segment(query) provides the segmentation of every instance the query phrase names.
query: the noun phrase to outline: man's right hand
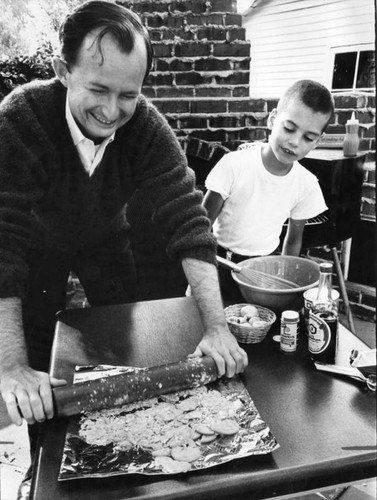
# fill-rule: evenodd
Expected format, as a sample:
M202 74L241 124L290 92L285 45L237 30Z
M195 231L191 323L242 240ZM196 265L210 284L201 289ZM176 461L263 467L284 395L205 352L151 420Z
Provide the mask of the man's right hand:
M1 395L6 405L8 413L13 423L19 426L24 418L29 425L38 422L42 422L53 417L53 404L51 388L67 384L66 380L53 378L44 372L36 371L27 366L18 365L13 367L2 373L0 384L0 389Z

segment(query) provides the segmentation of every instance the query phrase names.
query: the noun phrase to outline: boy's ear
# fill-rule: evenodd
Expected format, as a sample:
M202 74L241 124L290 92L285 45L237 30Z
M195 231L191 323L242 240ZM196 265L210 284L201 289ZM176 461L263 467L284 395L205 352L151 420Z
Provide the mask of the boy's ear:
M52 63L55 74L57 77L66 88L67 86L67 74L69 71L67 65L67 63L59 57L58 56L54 56L52 60Z
M267 126L269 130L272 130L275 119L277 115L277 110L275 107L270 113L267 120Z

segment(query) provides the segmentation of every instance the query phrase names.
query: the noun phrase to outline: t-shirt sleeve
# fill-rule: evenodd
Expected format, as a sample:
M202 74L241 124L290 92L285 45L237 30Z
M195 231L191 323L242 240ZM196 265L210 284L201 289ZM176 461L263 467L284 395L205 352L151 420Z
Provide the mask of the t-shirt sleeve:
M233 154L229 153L224 156L220 160L214 167L208 175L205 182L205 186L207 190L210 190L220 194L224 201L230 196L232 187L234 180L234 175L231 158Z
M309 219L317 216L327 210L327 207L317 178L312 173L306 183L305 188L298 202L291 211L290 218L295 219Z

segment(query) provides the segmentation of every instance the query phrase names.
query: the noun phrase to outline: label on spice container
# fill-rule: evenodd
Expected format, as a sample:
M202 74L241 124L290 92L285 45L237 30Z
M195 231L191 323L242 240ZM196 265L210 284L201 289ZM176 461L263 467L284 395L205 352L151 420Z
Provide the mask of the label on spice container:
M299 316L296 311L283 311L281 318L280 341L280 349L284 352L292 352L296 351L297 347L297 340L298 328Z

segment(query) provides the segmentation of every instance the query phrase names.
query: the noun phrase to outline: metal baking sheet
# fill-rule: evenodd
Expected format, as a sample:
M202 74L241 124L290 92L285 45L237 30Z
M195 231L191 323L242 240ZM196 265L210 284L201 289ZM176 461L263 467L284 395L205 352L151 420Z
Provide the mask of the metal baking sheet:
M270 453L280 447L267 425L261 418L248 392L240 379L236 377L232 379L223 378L206 386L177 392L163 396L107 410L78 415L69 419L62 460L58 479L62 481L83 478L112 476L125 474L168 475L204 469L247 456ZM200 457L191 462L180 463L169 457L156 457L156 444L152 442L157 434L160 441L171 443L177 434L178 443L187 428L191 430L207 418L211 403L216 406L216 419L230 419L238 423L239 431L233 435L217 435L216 439L208 444L202 443L200 439L195 441L195 447L200 448ZM108 376L135 369L127 367L98 366L100 367L78 367L75 382L99 376ZM147 419L157 414L159 419L153 421L155 426L152 431Z

